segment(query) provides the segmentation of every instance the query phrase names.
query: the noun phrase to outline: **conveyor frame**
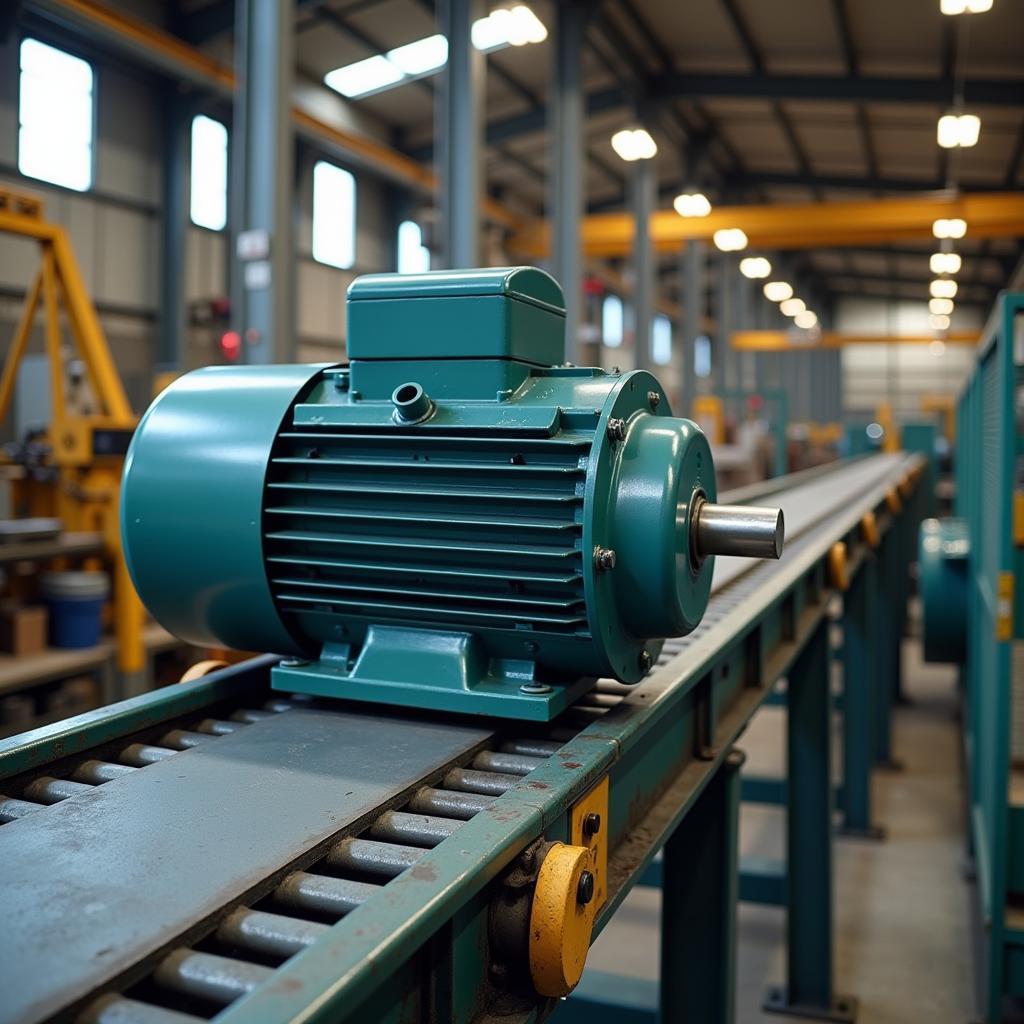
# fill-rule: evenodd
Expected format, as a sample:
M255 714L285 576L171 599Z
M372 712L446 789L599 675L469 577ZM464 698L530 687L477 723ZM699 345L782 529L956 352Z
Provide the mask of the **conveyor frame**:
M832 991L831 886L832 787L829 777L828 653L829 552L838 541L845 541L852 564L873 557L860 525L865 513L874 513L883 537L902 521L886 498L901 482L908 489L920 478L922 461L916 456L878 456L857 497L795 539L781 563L757 565L714 597L704 622L692 635L672 645L650 676L635 688L605 683L558 722L546 739L564 744L525 775L506 774L507 789L385 887L267 975L258 975L250 990L216 1015L219 1023L340 1020L479 1020L488 1013L523 1021L544 1019L559 1003L538 1001L510 981L516 966L497 957L490 936L490 907L500 888L538 837L566 841L570 808L606 775L611 782L608 901L596 917L596 935L663 845L670 877L681 867L701 885L676 886L665 893L677 912L666 914L660 1005L674 1019L730 1019L733 994L735 812L738 799L736 740L780 676L789 675L794 738L790 745L790 777L802 780L790 793L790 867L786 884L789 921L787 985L779 1006L848 1020L855 1004ZM273 659L264 657L167 691L160 691L0 745L0 790L16 798L36 775L55 776L128 740L153 739L177 723L211 715L220 702L260 701ZM89 1021L132 1020L132 1005L116 997L89 1010ZM696 864L688 860L714 827L719 848L734 855ZM709 936L704 957L682 955L696 936ZM130 978L145 995L147 965L140 965ZM708 975L706 952L718 949L720 969ZM113 981L106 991L124 991Z

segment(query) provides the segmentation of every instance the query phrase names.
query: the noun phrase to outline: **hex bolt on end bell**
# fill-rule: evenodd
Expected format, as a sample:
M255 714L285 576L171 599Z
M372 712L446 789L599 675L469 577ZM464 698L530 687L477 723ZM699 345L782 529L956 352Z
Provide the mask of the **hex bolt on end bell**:
M607 427L607 435L610 441L621 441L626 438L627 428L625 419L613 417L608 420Z

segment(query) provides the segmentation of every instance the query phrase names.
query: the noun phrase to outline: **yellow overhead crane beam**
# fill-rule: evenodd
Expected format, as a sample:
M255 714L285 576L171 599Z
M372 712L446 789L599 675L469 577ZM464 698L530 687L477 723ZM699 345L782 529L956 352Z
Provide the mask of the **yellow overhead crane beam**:
M933 240L932 226L936 219L963 218L970 238L1014 237L1024 235L1024 192L975 193L963 195L937 191L913 197L839 202L752 205L717 207L706 217L681 218L674 210L658 210L652 215L650 224L652 244L659 251L676 251L688 240L711 240L718 229L739 228L747 235L750 249L793 249L869 245L908 240ZM633 214L617 212L591 215L584 218L581 232L584 254L589 257L618 257L630 254L635 227ZM550 244L550 224L538 219L512 235L508 248L524 259L547 256Z
M901 335L875 334L855 334L827 331L816 334L779 330L752 330L732 332L729 337L730 347L737 350L760 352L795 352L826 349L836 349L851 345L871 344L876 345L929 344L937 339L949 344L974 346L979 341L979 333L970 331L949 331L945 335L927 334Z
M210 57L198 49L151 25L115 10L95 0L36 0L36 5L46 10L98 28L124 46L147 51L164 67L177 68L203 80L218 91L230 94L236 90L235 75L230 67ZM292 120L299 132L336 146L354 159L419 192L433 194L438 189L438 179L430 169L392 147L354 131L333 126L294 105L291 111ZM481 202L481 212L484 218L505 228L515 229L521 226L523 219L499 202L485 197Z

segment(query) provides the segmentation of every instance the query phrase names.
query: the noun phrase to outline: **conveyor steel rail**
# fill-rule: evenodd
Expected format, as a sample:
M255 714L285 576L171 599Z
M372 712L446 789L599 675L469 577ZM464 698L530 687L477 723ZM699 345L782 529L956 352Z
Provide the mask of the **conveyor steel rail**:
M669 644L651 675L635 687L605 681L550 726L453 719L453 727L471 726L463 753L403 783L379 805L310 847L294 850L220 906L206 906L177 934L124 951L115 971L65 964L73 986L57 972L46 984L66 994L57 1002L0 1001L0 1020L82 1020L98 1024L166 1024L362 1020L480 1020L489 1013L523 1021L544 1018L560 1004L537 997L522 980L522 950L502 948L501 897L531 871L531 847L538 839L567 840L569 809L603 777L610 778L608 899L596 918L595 937L667 839L692 851L706 847L711 829L721 833L725 853L714 865L690 865L700 891L678 891L687 919L663 922L662 1013L725 1014L731 1004L735 845L728 828L728 805L713 794L738 793L734 741L779 678L825 665L807 700L817 716L813 749L828 765L826 606L831 595L827 564L832 545L844 540L852 562L872 556L860 524L872 512L883 534L899 519L890 494L915 485L923 464L917 456L878 456L852 462L778 494L790 529L782 561L756 564L721 557L716 565L715 592L703 622L689 637ZM65 821L67 848L88 859L82 824L104 788L132 786L147 766L232 749L226 738L256 727L272 738L280 717L353 713L346 705L272 696L267 686L272 657L261 658L0 743L0 824L28 838L54 815ZM790 814L806 816L809 839L799 873L791 868L789 995L794 1002L832 1003L830 930L830 866L807 858L830 856L831 791L827 769L791 797ZM0 991L18 994L19 977L1 977L14 944L60 938L58 929L42 936L31 915L10 916L0 941ZM722 970L710 975L684 955L695 941L721 953ZM182 822L182 836L168 835L167 874L175 878L174 844L204 842ZM387 759L389 723L375 722L373 736ZM145 825L145 807L122 823L126 835ZM394 728L425 715L393 715ZM82 891L80 913L89 913L91 893ZM809 908L792 920L798 894ZM97 931L111 927L96 914Z

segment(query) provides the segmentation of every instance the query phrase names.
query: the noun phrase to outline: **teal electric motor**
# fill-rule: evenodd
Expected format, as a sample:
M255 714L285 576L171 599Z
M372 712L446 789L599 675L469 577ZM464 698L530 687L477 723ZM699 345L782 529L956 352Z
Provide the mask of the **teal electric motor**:
M688 634L700 621L709 597L715 553L779 556L783 540L780 511L715 506L715 473L707 440L693 422L671 416L664 392L653 375L560 365L564 341L563 293L553 278L531 267L361 277L348 290L348 365L210 367L187 374L162 392L138 425L127 457L122 490L122 530L128 565L140 597L159 622L187 642L285 654L271 675L277 690L547 721L602 676L635 683L651 669L665 637Z

